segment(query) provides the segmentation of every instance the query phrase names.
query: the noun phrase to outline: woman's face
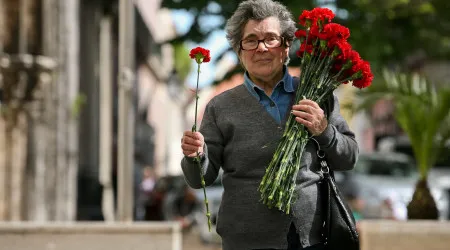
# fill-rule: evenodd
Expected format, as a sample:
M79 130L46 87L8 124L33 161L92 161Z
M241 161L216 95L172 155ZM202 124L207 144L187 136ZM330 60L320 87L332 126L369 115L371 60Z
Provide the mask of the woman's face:
M252 81L256 83L261 82L271 82L280 80L283 74L283 66L288 53L288 47L283 44L279 47L275 48L267 48L263 42L260 42L255 50L241 50L239 56L240 59L243 65L249 74ZM242 40L250 39L255 40L261 40L270 37L281 35L280 21L274 17L270 17L260 21L252 20L248 21L244 29Z

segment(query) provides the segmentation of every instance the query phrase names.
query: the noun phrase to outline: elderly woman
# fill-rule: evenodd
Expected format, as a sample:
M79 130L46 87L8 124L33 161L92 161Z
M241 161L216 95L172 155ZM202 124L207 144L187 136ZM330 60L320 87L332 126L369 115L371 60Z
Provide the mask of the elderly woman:
M213 98L207 105L199 132L184 131L181 143L181 147L185 156L181 162L182 170L189 185L194 188L201 188L200 172L193 158L199 151L206 185L212 184L219 174L219 168L223 169L222 181L224 188L221 205L218 213L217 232L221 236L224 250L273 249L322 249L320 242L321 221L320 198L317 185L321 178L316 154L317 146L312 142L308 143L303 154L300 168L296 181L296 192L297 198L289 214L268 207L260 202L260 194L257 189L282 135L289 113L296 115L296 121L304 125L326 153L333 170L347 170L353 168L358 152L358 147L353 134L340 114L338 101L334 95L321 107L311 100L303 100L296 104L292 103L299 80L288 74L287 67L289 47L293 40L296 28L290 12L282 4L269 0L249 0L241 3L226 25L227 37L245 70L244 83Z

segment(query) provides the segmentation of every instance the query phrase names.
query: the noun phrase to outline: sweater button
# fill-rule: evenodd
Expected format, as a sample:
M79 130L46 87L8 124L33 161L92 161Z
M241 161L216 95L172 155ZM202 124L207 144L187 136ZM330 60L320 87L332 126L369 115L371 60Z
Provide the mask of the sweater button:
M270 107L274 107L275 105L275 104L272 100L270 103Z

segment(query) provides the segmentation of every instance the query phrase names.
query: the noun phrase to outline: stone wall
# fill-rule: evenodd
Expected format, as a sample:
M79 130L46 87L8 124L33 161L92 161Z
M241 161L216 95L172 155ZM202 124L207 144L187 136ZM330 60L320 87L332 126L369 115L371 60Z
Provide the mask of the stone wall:
M154 223L136 223L114 224L96 223L46 224L16 223L0 223L0 249L17 250L77 250L81 249L98 250L182 250L182 235L179 223L159 222Z
M445 250L450 249L450 221L374 221L368 220L360 222L361 238L361 250Z

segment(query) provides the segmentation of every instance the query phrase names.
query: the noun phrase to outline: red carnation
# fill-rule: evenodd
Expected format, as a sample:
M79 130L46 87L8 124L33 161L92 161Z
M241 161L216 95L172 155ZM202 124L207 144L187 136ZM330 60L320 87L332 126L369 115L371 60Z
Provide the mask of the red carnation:
M299 18L299 24L300 24L305 27L310 27L314 20L313 21L313 16L311 11L305 10L303 10L303 11Z
M360 60L357 64L352 67L352 71L355 71L359 77L354 80L353 81L353 86L354 86L361 89L370 86L373 80L373 75L371 71L369 62L368 62L364 60Z
M337 56L337 58L342 60L345 61L348 59L349 55L349 54L352 49L351 45L345 40L331 40L330 42L329 40L328 46L333 48L335 45L337 49L338 49L340 53Z
M309 44L313 44L313 43L316 39L319 33L319 32L316 25L315 27L314 25L310 27L309 31L308 31L301 29L298 30L294 33L297 38L303 43L305 42L306 37L308 37L307 43Z
M309 35L310 37L315 39L315 38L319 37L320 33L319 27L316 25L312 25L309 31Z
M311 11L313 16L314 16L316 21L320 21L323 23L331 22L331 21L335 16L335 15L330 9L326 8L315 7L312 11Z
M189 56L193 59L195 59L198 64L200 64L203 62L209 62L211 58L210 57L210 51L201 47L197 47L193 49L190 52Z
M327 34L329 40L333 39L337 39L344 40L348 39L350 35L350 32L348 28L342 25L335 23L329 23L325 25L323 29L323 32Z
M352 65L356 64L361 60L360 56L358 52L354 50L351 50L348 54L348 58L346 58L352 62Z
M308 44L307 46L305 43L302 43L299 50L297 52L297 56L299 57L303 57L305 51L306 49L306 53L311 54L313 50L313 46Z
M304 30L300 29L299 31L298 29L295 33L295 36L298 38L306 38L307 32Z
M304 10L299 18L299 22L302 26L309 27L315 24L321 26L326 23L329 23L335 16L335 15L330 9L326 8L321 8L317 7L312 10L313 11Z

